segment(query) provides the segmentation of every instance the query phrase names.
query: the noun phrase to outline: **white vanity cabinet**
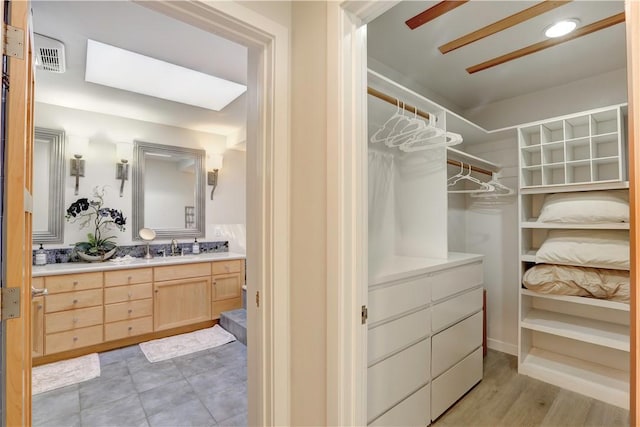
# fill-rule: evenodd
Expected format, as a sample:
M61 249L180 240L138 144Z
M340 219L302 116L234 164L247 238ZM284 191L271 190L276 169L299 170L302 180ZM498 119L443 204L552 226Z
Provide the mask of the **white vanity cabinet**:
M388 267L386 272L373 280L369 288L368 373L367 419L370 426L426 426L443 413L470 389L482 379L482 287L482 256L467 254L451 254L447 260L424 260L407 269L406 259L396 259L402 268Z

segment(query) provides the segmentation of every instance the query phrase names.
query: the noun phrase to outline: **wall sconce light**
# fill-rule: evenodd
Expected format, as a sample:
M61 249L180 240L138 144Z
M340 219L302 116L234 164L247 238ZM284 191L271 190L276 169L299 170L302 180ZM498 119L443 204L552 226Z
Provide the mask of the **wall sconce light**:
M69 135L69 151L73 154L73 158L70 159L70 175L75 177L75 190L74 194L78 196L79 190L79 177L85 177L85 162L82 158L83 153L87 150L89 141L87 138L77 136Z
M213 195L215 190L217 186L218 177L218 173L222 166L223 156L220 154L211 154L209 163L213 170L208 172L207 173L207 181L208 185L212 186L211 196L211 200L213 200Z
M116 179L121 180L120 193L120 197L123 197L124 182L128 180L129 172L129 166L128 161L131 156L132 149L132 145L125 142L121 142L116 145L117 158L119 161L116 165Z

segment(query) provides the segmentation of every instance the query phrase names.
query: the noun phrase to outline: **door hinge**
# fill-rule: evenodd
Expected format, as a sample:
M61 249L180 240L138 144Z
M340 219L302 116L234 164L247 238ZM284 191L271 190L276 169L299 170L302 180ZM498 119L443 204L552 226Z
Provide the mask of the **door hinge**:
M260 308L260 296L259 291L256 291L256 307Z
M361 309L361 322L362 324L366 324L368 317L368 309L366 305L363 305Z
M3 54L9 57L14 57L18 59L25 59L24 29L12 26L7 24L3 24L4 41L5 41L3 48Z
M20 317L20 288L2 288L0 292L1 292L0 310L1 310L1 319L4 320L12 319Z

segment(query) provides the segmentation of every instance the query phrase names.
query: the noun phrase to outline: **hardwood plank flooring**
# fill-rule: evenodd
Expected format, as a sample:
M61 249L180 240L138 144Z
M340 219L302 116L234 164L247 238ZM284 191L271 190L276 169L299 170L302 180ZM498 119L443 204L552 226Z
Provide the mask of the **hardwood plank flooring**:
M625 410L579 394L518 374L516 357L500 352L490 350L484 361L484 379L473 389L437 420L433 425L439 427L483 426L526 427L542 426L547 427L601 426L612 427L629 425L629 412Z

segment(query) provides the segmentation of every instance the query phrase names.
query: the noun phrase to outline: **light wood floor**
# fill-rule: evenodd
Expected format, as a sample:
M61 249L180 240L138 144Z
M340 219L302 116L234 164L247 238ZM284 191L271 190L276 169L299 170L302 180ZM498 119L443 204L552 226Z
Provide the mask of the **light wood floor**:
M437 420L433 425L438 427L453 426L503 426L514 427L537 426L553 427L576 426L604 426L608 427L629 425L629 416L628 411L576 393L521 375L517 375L517 360L515 356L490 350L484 361L484 379L464 397Z

